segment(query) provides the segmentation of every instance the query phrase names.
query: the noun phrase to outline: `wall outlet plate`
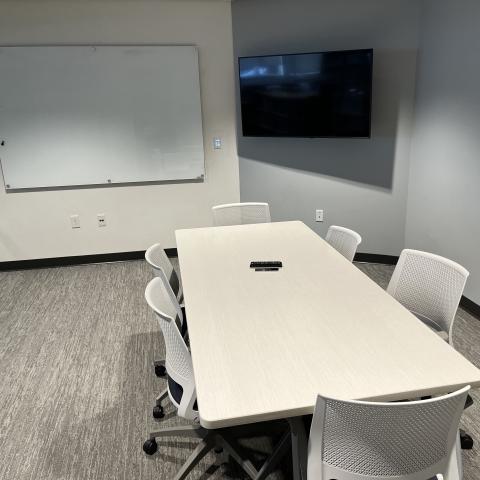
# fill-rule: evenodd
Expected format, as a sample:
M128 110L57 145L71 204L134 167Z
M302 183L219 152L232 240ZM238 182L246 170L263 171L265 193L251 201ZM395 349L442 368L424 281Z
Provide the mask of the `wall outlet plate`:
M98 227L104 227L107 225L106 222L106 217L104 213L100 213L98 214L97 215L97 221Z
M222 139L219 137L214 137L213 140L213 148L216 149L221 149L222 147Z

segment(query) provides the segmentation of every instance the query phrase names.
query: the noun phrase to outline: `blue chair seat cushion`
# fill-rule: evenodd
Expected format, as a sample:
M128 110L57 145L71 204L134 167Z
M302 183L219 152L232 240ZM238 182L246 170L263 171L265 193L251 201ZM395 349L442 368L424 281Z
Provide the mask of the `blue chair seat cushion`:
M174 381L171 377L167 375L168 377L168 388L171 395L175 401L179 404L180 404L183 396L183 389L181 385ZM197 411L198 411L198 407L197 402L196 400L192 408Z

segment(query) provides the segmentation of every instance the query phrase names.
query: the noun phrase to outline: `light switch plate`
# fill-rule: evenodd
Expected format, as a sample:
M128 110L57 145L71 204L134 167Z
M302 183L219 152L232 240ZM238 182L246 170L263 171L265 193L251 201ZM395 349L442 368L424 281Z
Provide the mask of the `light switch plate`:
M70 215L70 219L71 227L72 229L79 228L81 227L80 222L79 215L77 214L72 214L74 215Z

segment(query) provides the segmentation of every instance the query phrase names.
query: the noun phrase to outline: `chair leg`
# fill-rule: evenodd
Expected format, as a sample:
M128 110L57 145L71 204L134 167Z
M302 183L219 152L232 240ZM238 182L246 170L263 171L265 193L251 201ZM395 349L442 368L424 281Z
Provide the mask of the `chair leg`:
M168 397L168 389L165 389L157 396L155 401L156 405L160 406L162 400Z
M306 480L307 460L307 439L302 417L293 417L288 420L290 426L292 445L293 480Z
M239 452L239 447L233 439L228 435L224 433L218 433L214 431L209 431L200 426L184 426L180 427L165 428L161 430L149 433L149 438L144 445L144 450L149 456L157 451L157 445L155 439L170 436L193 438L198 438L202 440L183 465L174 478L174 480L183 480L209 451L219 447L224 449L232 459L237 462L252 480L263 480L271 471L282 457L289 446L291 432L289 431L284 434L275 448L273 453L264 463L260 471L257 471L251 461L242 457Z
M165 360L157 360L155 361L154 362L154 367L155 373L157 377L161 377L165 376L167 372L166 369L165 364Z
M209 432L202 427L198 426L180 426L176 427L166 428L156 431L150 433L149 436L150 439L160 438L170 436L205 439Z
M272 454L264 463L256 476L256 480L262 480L267 477L269 473L273 470L286 453L290 447L290 431L286 431L276 446Z
M207 435L198 445L182 466L175 476L173 480L184 480L186 477L200 461L210 450L214 448L215 444L211 435Z
M157 397L155 401L155 405L152 412L154 418L156 419L160 419L164 417L164 410L162 404L161 405L162 400L168 396L168 389L166 389L160 393Z

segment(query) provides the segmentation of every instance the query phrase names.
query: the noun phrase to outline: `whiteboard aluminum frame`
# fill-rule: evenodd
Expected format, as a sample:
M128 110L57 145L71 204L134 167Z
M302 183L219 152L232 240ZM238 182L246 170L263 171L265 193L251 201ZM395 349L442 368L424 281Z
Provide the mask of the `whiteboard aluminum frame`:
M2 151L3 143L7 141L0 136L0 171L6 193L14 193L44 191L50 191L80 189L104 188L133 186L140 186L170 184L199 183L204 183L207 177L205 139L205 131L203 127L204 117L202 95L202 81L200 73L200 51L197 45L190 43L104 43L100 42L92 43L47 43L43 44L15 43L0 43L0 49L16 47L27 48L63 47L67 48L72 47L82 47L95 49L101 47L191 47L195 50L197 58L199 94L199 101L201 121L203 156L203 174L196 177L182 179L150 180L140 181L112 182L108 179L103 183L88 183L48 186L24 187L11 187L6 181L2 160Z

